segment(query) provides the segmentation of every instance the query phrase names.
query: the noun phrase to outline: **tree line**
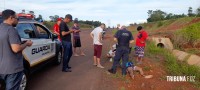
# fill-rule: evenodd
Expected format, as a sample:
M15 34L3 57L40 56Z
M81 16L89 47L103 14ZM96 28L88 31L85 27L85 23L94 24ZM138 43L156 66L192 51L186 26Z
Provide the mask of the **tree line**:
M99 21L95 21L91 20L93 21L87 20L78 20L78 18L75 18L74 21L75 22L86 24L96 27L101 25L101 22ZM57 18L60 18L65 19L62 17L57 16L59 15L55 15L53 16L49 16L51 22L56 22Z
M148 13L147 23L148 22L152 22L165 20L174 19L185 17L189 16L190 17L200 17L200 7L196 9L196 13L195 11L194 13L192 7L189 7L188 10L188 14L187 15L185 14L175 14L171 13L167 14L166 12L159 10L154 10L156 11L150 10L149 9L147 13Z
M100 26L101 24L101 22L99 21L95 21L91 20L93 21L87 20L78 20L78 18L75 18L74 21L77 22L90 25L94 27ZM40 13L37 17L34 12L35 11L29 11L28 14L31 14L35 17L33 19L40 22L43 21L44 21L44 20L41 14ZM64 19L65 18L58 16L60 15L51 15L50 17L49 15L50 21L51 22L56 22L58 18L60 18ZM20 13L26 14L26 12L24 8ZM46 22L48 22L47 20Z

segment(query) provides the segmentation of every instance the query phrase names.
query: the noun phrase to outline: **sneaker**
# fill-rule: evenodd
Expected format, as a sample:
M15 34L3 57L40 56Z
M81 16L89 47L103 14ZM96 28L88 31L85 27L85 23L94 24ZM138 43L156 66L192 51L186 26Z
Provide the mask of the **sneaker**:
M101 65L97 65L97 67L101 68L105 68Z
M86 56L83 52L81 55L82 56Z
M74 56L80 56L78 54L74 54Z
M92 64L95 66L97 66L97 64Z
M62 69L62 72L73 72L71 70L67 69Z
M112 70L114 69L110 69L107 71L113 74L116 74L116 71Z

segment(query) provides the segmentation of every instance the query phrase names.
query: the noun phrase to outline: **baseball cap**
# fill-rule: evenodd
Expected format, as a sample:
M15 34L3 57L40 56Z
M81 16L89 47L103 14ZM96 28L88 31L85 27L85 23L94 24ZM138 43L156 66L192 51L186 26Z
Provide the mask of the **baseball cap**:
M61 21L62 19L61 18L57 18L57 21Z

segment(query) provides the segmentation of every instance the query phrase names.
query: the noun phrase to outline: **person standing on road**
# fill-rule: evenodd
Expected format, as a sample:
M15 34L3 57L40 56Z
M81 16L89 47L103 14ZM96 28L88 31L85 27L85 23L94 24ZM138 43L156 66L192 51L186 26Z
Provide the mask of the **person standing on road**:
M142 26L138 26L137 29L137 30L139 33L137 35L136 40L135 53L137 57L136 61L139 62L136 64L142 64L142 59L144 56L144 51L146 43L146 39L148 38L148 34L147 33L143 28Z
M79 56L76 51L76 48L79 48L80 54L80 55L85 56L85 55L81 49L81 44L80 35L80 31L81 33L80 28L78 22L79 21L74 21L74 27L73 25L72 30L74 30L73 35L73 42L74 52L74 56Z
M61 39L64 50L63 57L63 64L62 71L65 72L71 72L70 68L71 70L71 67L69 66L69 62L73 52L72 51L71 35L72 32L73 34L73 30L69 30L69 29L66 23L68 23L72 21L72 16L69 14L67 14L64 19L65 20L61 21L60 26L59 25Z
M124 27L124 29L123 27L120 31L119 29L114 36L114 41L118 43L115 55L113 64L112 68L107 71L113 74L117 73L116 72L117 65L118 65L121 58L122 58L122 74L123 76L126 75L126 63L127 63L129 58L130 44L132 44L134 42L133 37L131 32L129 31Z
M104 68L100 63L100 59L102 51L102 44L103 44L102 40L103 42L102 37L103 29L105 28L105 24L100 24L102 25L98 27L93 30L90 34L91 38L92 36L94 47L94 61L93 65L94 65L100 68Z
M22 52L27 46L31 46L32 45L32 41L28 40L26 42L22 43L21 39L17 31L14 27L18 24L18 19L15 12L12 10L7 9L2 12L3 23L0 24L0 33L1 31L0 40L0 79L2 79L5 81L6 85L6 90L18 90L20 89L20 85L23 74L24 67L23 64L23 59Z
M58 37L58 38L61 42L60 33L59 26L62 20L63 19L59 18L58 17L57 22L54 26L54 32Z

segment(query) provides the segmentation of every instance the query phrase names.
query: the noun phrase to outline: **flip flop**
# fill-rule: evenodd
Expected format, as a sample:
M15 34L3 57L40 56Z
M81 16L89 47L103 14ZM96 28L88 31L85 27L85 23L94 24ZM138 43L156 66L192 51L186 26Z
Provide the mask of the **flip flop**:
M148 75L144 76L144 78L148 79L153 77L153 75Z

